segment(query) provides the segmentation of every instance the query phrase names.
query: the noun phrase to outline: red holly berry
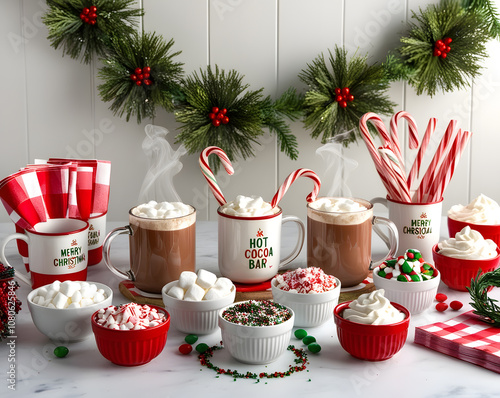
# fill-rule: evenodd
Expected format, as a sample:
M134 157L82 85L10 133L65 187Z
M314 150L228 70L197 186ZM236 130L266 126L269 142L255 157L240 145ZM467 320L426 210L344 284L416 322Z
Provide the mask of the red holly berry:
M140 80L138 80L134 83L138 86L141 86L142 85L142 81Z
M226 107L225 109L224 107L220 112L224 115L226 115L227 111Z
M440 303L436 304L436 307L435 307L437 311L442 312L446 311L448 307L448 304L447 304L443 302L438 302Z
M138 67L137 67L134 72L135 72L136 75L138 75L142 74L142 69Z
M211 112L212 113L208 113L210 114L208 115L211 120L212 120L217 116L215 114Z
M183 344L179 346L179 352L184 355L188 355L192 350L193 349L191 345L189 344Z
M217 107L213 107L212 110L213 113L217 114L219 112L219 108Z
M335 99L337 103L338 102L340 102L344 99L343 98L341 95L337 95Z
M343 93L341 94L345 96L348 95L350 93L350 89L348 87L344 87L341 92Z
M447 54L446 53L442 53L441 56L441 58L445 59L447 56Z
M152 84L152 81L148 79L146 79L142 82L144 82L144 84L148 86Z
M224 116L222 120L223 125L224 124L228 124L229 122L229 118L226 116Z
M448 37L444 39L444 42L447 46L448 45L452 42L452 38Z
M145 66L143 69L143 73L147 73L149 74L151 70L152 69L148 66Z
M447 300L447 296L446 295L442 293L438 293L437 295L436 293L435 299L440 302L443 302Z
M334 92L336 95L340 95L341 93L341 89L339 88L335 88Z
M219 119L214 119L212 122L213 126L217 127L220 126L221 122Z
M343 101L339 102L339 104L342 108L346 108L347 107L347 103L346 101Z
M456 311L460 310L463 306L462 302L458 301L459 300L455 300L450 303L451 310L452 309Z
M90 12L95 13L97 11L97 7L95 6L91 6L90 8Z
M143 75L144 79L148 79L150 76L150 74L148 73L143 73Z
M82 11L82 13L86 15L90 13L90 9L88 8L84 8Z
M137 75L133 74L130 75L131 80L136 81L137 79Z
M352 102L354 100L354 96L351 94L350 94L347 99L348 101Z

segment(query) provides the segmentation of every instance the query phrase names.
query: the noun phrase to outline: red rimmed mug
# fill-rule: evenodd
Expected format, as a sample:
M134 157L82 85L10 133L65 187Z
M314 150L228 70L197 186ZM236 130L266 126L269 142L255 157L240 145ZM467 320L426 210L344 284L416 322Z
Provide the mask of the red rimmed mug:
M88 222L79 219L57 218L38 223L30 230L26 230L24 234L16 233L7 236L2 243L0 251L0 258L5 265L11 266L5 256L5 249L8 242L15 239L21 240L27 243L29 250L29 260L31 281L16 270L16 276L23 281L31 285L33 289L57 281L74 280L85 281L87 277L88 253Z

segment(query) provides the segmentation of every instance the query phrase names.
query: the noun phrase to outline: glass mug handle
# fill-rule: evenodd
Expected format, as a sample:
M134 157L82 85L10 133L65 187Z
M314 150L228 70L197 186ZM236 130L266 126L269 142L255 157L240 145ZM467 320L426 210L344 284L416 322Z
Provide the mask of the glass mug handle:
M282 219L282 225L288 222L293 222L297 224L299 234L297 242L294 249L288 256L281 260L278 269L288 264L297 257L302 249L304 241L305 233L305 227L302 221L298 217L294 216L287 216Z
M5 249L8 242L12 240L19 239L24 241L29 244L29 239L27 235L19 233L14 233L5 238L2 244L0 251L0 260L7 266L14 268L7 260L5 254ZM30 286L32 285L29 279L16 270L14 269L15 276L20 280Z
M372 220L372 224L375 230L380 225L385 225L388 229L389 234L387 238L388 242L389 251L387 255L382 259L376 262L372 261L370 265L369 269L372 270L378 266L384 261L388 258L393 258L398 248L398 231L396 226L393 222L388 219L384 217L380 217L374 216Z
M133 233L132 229L127 224L127 226L116 228L111 231L105 238L103 244L103 258L105 263L109 270L117 276L123 279L128 279L134 282L135 278L133 273L130 269L125 272L117 268L111 263L110 254L110 248L111 244L115 237L122 234L132 235Z
M390 248L391 244L390 243L389 237L384 234L384 233L378 225L374 225L373 229L376 234L380 237L382 241L386 244L387 248ZM372 199L369 201L373 204L380 204L388 208L387 199L382 197L376 197Z

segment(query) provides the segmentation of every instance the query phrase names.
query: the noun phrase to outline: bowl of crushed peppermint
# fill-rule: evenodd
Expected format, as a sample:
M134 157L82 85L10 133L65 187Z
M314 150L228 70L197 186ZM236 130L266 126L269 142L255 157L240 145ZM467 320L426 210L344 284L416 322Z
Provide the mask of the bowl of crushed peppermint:
M219 315L219 325L221 329L222 340L225 348L227 348L232 357L241 362L252 364L265 364L275 361L288 347L294 322L294 315L293 310L283 305L267 300L249 300L230 305L220 310Z

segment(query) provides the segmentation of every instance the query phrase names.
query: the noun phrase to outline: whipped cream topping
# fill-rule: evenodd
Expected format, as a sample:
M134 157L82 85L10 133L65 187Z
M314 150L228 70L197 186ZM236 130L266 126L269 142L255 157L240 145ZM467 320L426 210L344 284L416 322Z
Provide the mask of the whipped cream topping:
M343 311L342 317L350 321L358 323L376 325L384 325L396 323L404 320L405 314L396 309L384 295L385 293L384 289L381 289L360 295L358 299L354 300L350 303L348 308Z
M466 206L460 204L452 206L448 212L449 217L455 220L476 224L495 225L500 223L500 207L498 203L485 195L481 194Z
M349 198L321 198L308 205L317 210L328 212L352 212L366 210L367 208L359 203Z
M235 200L227 203L222 206L220 211L225 214L234 216L243 217L255 217L260 216L271 215L275 213L275 210L272 208L270 203L264 201L262 197L254 196L247 197L249 196L238 195Z
M168 202L164 201L159 203L153 200L143 204L137 206L131 210L132 214L138 217L157 219L167 219L181 217L190 214L194 211L193 207L185 204L181 202Z
M475 260L490 259L497 256L497 245L492 239L484 239L480 232L474 230L467 226L460 231L456 233L454 237L439 243L438 244L439 254L446 256L460 259Z

